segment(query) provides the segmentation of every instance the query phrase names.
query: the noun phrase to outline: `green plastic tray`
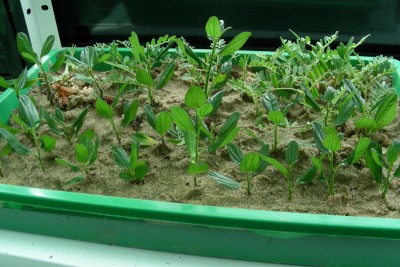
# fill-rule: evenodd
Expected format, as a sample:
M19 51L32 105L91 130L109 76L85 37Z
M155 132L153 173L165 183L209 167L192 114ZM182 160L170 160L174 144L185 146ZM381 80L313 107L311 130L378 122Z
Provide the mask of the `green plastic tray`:
M377 218L292 213L216 207L123 198L49 190L19 186L0 184L0 229L9 230L122 246L162 251L264 262L281 263L314 266L398 266L400 261L400 220ZM0 96L1 120L6 121L12 109L17 105L14 93L9 90ZM393 77L396 88L400 90L400 63L396 61L397 70ZM53 51L46 60L55 60L58 51ZM29 70L30 77L37 75L38 69L34 67Z

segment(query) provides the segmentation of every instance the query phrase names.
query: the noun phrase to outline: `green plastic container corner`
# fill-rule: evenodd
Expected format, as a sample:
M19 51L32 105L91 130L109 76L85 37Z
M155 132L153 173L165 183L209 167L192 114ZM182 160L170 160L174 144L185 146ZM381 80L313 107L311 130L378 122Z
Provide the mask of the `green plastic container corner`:
M293 264L311 266L400 266L400 219L394 219L308 214L217 207L133 199L50 190L11 185L0 184L0 229L16 231L113 245L179 253L262 262ZM0 96L0 110L3 122L7 120L12 110L17 104L15 96L10 89ZM392 78L396 89L400 93L400 62L395 60L396 71ZM54 61L59 51L52 51L46 60ZM38 69L34 67L29 70L30 78L38 74ZM242 54L259 52L244 52Z

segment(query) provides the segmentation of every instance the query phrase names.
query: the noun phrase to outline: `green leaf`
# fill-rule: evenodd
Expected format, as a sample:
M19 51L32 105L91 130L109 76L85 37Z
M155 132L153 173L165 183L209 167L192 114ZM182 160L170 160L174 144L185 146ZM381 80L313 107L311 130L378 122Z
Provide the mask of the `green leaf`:
M6 81L8 80L6 80L2 77L0 75L0 87L2 87L6 89L10 87L10 84Z
M120 178L126 181L130 181L134 179L134 175L130 172L131 171L127 169L122 171L119 174L119 178Z
M4 157L8 155L12 152L12 148L8 142L7 144L0 149L0 157Z
M274 110L270 112L269 112L267 116L270 121L274 124L276 124L276 125L281 123L284 122L284 118L285 120L283 113L279 111Z
M325 153L328 152L328 149L324 146L323 141L325 138L325 134L323 130L322 124L319 122L313 122L312 125L313 130L314 140L318 149L323 152Z
M135 133L132 137L133 141L139 143L140 145L147 146L151 146L157 144L157 143L154 139L147 135L143 133Z
M375 180L378 184L382 184L382 177L383 175L382 166L376 163L373 157L372 153L372 149L373 149L379 153L382 154L382 148L380 144L374 141L371 141L367 149L364 154L364 158L367 166Z
M317 169L317 172L320 173L322 172L322 160L320 158L314 156L310 158L312 159L311 160L313 164L313 167L314 165Z
M70 171L76 172L80 170L81 169L77 166L65 160L60 158L56 158L55 161L58 165L68 167L72 170Z
M78 162L82 163L86 163L88 161L89 157L89 152L87 148L87 147L82 144L76 144L75 147L75 155Z
M321 107L318 103L315 97L314 96L307 87L302 84L301 87L305 95L305 102L308 106L312 107L314 111L319 112L323 109Z
M177 106L173 106L171 109L171 111L172 117L175 123L181 130L185 131L189 131L194 132L195 130L192 121L189 116L187 112L182 108Z
M393 166L396 161L398 158L400 151L400 141L398 140L394 140L389 146L386 153L386 156L390 166Z
M87 164L88 165L92 165L96 160L98 155L99 141L99 137L96 136L94 143L90 150L90 154L89 161Z
M195 132L185 131L184 134L184 138L186 147L190 156L192 160L196 158L197 152L196 154L196 149L197 145L196 136L194 133Z
M64 133L63 131L59 129L57 125L57 121L48 114L47 112L43 111L43 117L45 120L51 131L57 135L63 135Z
M351 81L345 78L344 80L343 78L343 83L346 85L347 89L353 96L352 98L354 102L358 108L361 112L362 113L364 113L366 105L365 101L362 97L360 92Z
M211 37L213 40L218 39L220 38L222 33L221 32L220 24L219 19L215 16L213 16L209 18L206 24L205 28L207 35Z
M63 113L57 106L55 109L55 118L59 121L64 122L65 120L65 118ZM89 105L84 109L87 109L91 106Z
M129 42L130 42L132 47L131 51L133 55L136 62L140 62L141 60L141 58L145 58L144 48L140 45L139 39L137 34L135 32L131 32L131 36L129 38Z
M156 116L155 116L153 111L151 105L147 104L144 107L144 111L146 115L148 121L150 125L153 129L156 129L156 120L157 120Z
M267 112L268 113L270 113L272 111L280 111L280 108L278 100L274 94L270 93L264 93L262 97L262 101L263 105Z
M265 156L269 156L270 154L270 149L268 144L263 144L260 149L259 152L260 155ZM263 173L266 169L268 165L268 163L262 159L261 158L258 170L255 172L259 173Z
M305 173L296 180L296 184L309 184L313 180L317 173L317 167L313 166Z
M56 143L56 139L48 135L42 135L41 138L42 142L42 146L45 151L48 152L52 151L55 147Z
M23 155L28 155L32 153L32 151L27 147L18 141L14 135L12 134L7 130L3 128L0 128L0 136L6 140L7 142L16 153Z
M206 116L210 115L213 110L213 108L212 104L206 103L205 104L196 110L196 112L198 116L200 119L204 119Z
M350 118L354 111L355 107L353 103L354 102L350 102L338 110L340 111L339 112L334 122L333 123L334 126L338 126L343 124L344 123Z
M213 152L222 147L232 142L238 133L239 133L240 129L239 127L231 129L232 128L227 128L231 131L225 131L223 135L217 135L217 141L211 144L208 148L209 151Z
M17 39L16 37L17 43L17 47L20 54L24 59L25 60L30 63L37 64L35 63L40 63L40 61L37 55L34 51L30 42L26 34L21 32L17 34Z
M191 163L189 166L188 170L188 174L193 175L195 175L208 172L209 171L209 167L207 163L199 164Z
M19 116L24 123L29 127L31 128L35 128L39 125L41 121L37 110L30 98L26 95L21 95L20 97L18 111Z
M240 163L240 171L247 173L252 172L256 172L259 167L260 161L259 153L257 152L250 152L246 154L245 154L241 162Z
M194 109L199 108L204 105L206 101L206 97L204 91L200 87L196 86L191 86L187 92L185 96L185 105L191 109Z
M81 53L80 58L83 63L90 69L94 69L93 68L96 63L96 58L97 54L94 48L95 47L90 46L86 46Z
M376 113L375 118L374 118L377 124L378 129L382 128L385 126L389 125L395 118L397 114L397 105L398 107L397 99L397 95L394 93L390 93L392 94L387 94L385 98L380 104Z
M122 122L121 120L121 125L122 127L126 127L134 121L138 110L139 104L139 100L137 99L135 100L134 100L124 112L124 116Z
M393 174L394 177L399 178L400 178L400 164L396 169Z
M51 70L52 72L56 72L60 70L60 69L64 63L66 58L66 53L65 51L61 53L57 58L56 62L51 66Z
M139 83L148 87L151 88L154 86L154 81L150 74L146 71L142 69L138 69L136 73L136 78Z
M179 49L183 52L192 64L198 64L201 68L205 70L207 67L204 61L199 57L197 55L193 50L180 39L175 39L175 41L178 45Z
M230 157L233 162L240 165L240 164L243 159L243 153L241 149L236 145L233 143L229 143L227 146L227 150Z
M276 160L272 158L260 155L261 159L265 160L268 163L274 166L283 176L288 177L289 173L288 169L282 164Z
M51 50L55 41L55 39L54 35L49 35L44 42L41 50L40 57L41 58L48 54Z
M114 161L118 166L122 168L127 169L131 166L130 165L129 157L125 150L119 147L113 146L112 149L112 157Z
M84 176L81 174L71 179L64 183L64 185L70 185L74 184L79 183L84 180Z
M211 104L212 104L213 108L212 112L208 115L212 115L216 113L222 101L223 95L224 95L224 91L220 91L209 98L208 102Z
M159 114L156 121L156 131L161 135L165 134L172 126L172 117L170 113L166 111L164 111Z
M323 145L332 152L336 152L336 151L340 150L341 146L341 142L339 138L336 134L327 134L324 139L323 141Z
M375 120L371 118L369 118L363 117L365 118L356 119L354 123L356 127L364 129L367 129L371 131L376 131L378 128L377 124Z
M296 141L291 141L289 144L287 149L286 152L285 162L289 165L293 165L298 159L299 153L299 149L298 145Z
M73 123L72 126L74 129L74 135L77 135L81 129L82 127L87 114L90 107L90 105L89 105L85 107L78 116ZM57 108L56 111L56 116L63 119L61 120L64 121L62 112L58 113L58 116L57 113Z
M222 56L228 56L233 54L241 48L247 41L251 34L250 32L241 32L230 41L226 46L221 49L220 54Z
M131 145L131 149L130 162L130 166L134 168L134 167L137 163L138 162L139 154L140 143L138 142L132 142Z
M15 90L18 91L19 91L19 90L24 88L25 84L27 81L28 76L27 73L27 68L24 68L24 69L18 77L15 83L16 85ZM18 96L19 94L19 92L15 92L17 93Z
M235 181L231 178L220 173L216 172L210 172L209 175L212 178L218 183L230 189L239 189L241 186L241 184Z
M346 166L354 164L359 161L364 154L365 152L368 148L371 141L370 138L364 137L362 137L359 141L354 151L343 161L342 165Z
M175 61L171 61L162 72L157 79L158 79L155 89L158 90L163 88L170 80L173 77L175 68L176 68L176 64Z
M109 120L112 119L113 115L113 111L112 107L108 105L105 101L98 97L96 100L96 102L95 107L98 114L102 117L109 119Z
M141 163L136 166L134 170L135 174L134 176L137 181L142 181L144 177L145 177L149 170L149 166L147 164L143 163Z

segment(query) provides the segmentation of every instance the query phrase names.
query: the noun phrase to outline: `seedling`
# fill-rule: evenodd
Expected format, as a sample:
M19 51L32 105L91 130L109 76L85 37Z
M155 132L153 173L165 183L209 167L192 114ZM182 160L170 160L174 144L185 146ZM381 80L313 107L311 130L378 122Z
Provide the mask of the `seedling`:
M373 159L373 163L370 161L366 161L367 165L371 171L374 177L376 182L380 185L382 199L385 199L389 186L394 178L400 178L400 165L392 172L395 166L395 164L398 159L400 152L400 140L394 140L389 146L386 153L386 160L384 159L382 154L382 150L379 145L380 144L375 144L371 147L369 152ZM386 175L383 175L382 171L382 167L386 169Z
M4 78L0 76L0 87L6 88L4 89L10 88L14 91L17 97L18 98L19 98L23 89L26 89L31 87L36 83L36 79L28 79L27 76L27 69L25 68L18 77L17 79L8 81L4 79Z
M173 76L176 65L174 61L171 61L157 78L156 80L153 79L151 75L148 71L142 69L138 69L136 73L136 78L140 85L142 85L147 93L148 99L151 105L155 105L154 98L154 91L162 89L170 80Z
M45 70L45 68L42 62L42 58L48 54L51 50L53 46L55 41L55 37L53 35L49 35L44 42L42 46L40 56L34 51L30 42L26 34L22 32L18 33L16 38L17 40L17 44L18 50L23 59L30 63L36 64L39 67L44 79L46 95L51 104L53 104L53 100L51 92L51 82L49 77Z
M50 152L54 148L56 143L56 139L47 135L43 135L39 136L38 131L40 127L42 121L37 110L35 106L31 100L27 95L21 95L19 101L18 114L13 116L15 122L20 125L24 133L28 134L37 150L37 155L35 155L38 159L43 172L46 171L45 170L41 153L42 148L45 152Z
M195 64L204 71L206 76L205 81L204 91L207 98L211 95L212 91L221 88L226 83L229 72L225 71L220 65L224 57L232 58L237 51L246 43L247 39L251 36L251 32L242 32L235 36L229 43L225 44L225 42L222 38L223 34L231 28L229 27L225 28L223 21L218 19L216 16L211 16L207 22L205 28L209 40L212 41L211 46L211 54L207 57L206 61L197 56L193 51L183 40L177 39L176 41L180 50L188 58L191 63ZM228 60L225 66L231 66L230 60Z
M316 174L317 170L314 166L304 174L293 181L294 177L293 176L293 169L298 160L299 152L299 147L296 141L291 141L288 145L286 152L285 162L287 166L286 166L273 158L260 155L260 157L268 163L275 167L286 179L288 186L288 198L289 202L292 198L292 195L296 187L300 184L305 184L310 183Z
M148 165L143 161L139 159L139 143L132 143L131 148L131 155L127 154L123 148L113 146L112 151L112 157L114 162L120 167L124 169L119 173L119 177L123 179L132 183L135 182L141 182L146 175L149 169Z
M58 165L69 167L72 172L76 172L81 171L82 173L68 181L66 184L70 184L77 183L83 180L84 177L89 178L90 176L90 168L92 164L96 161L98 153L99 142L99 138L95 135L93 131L88 130L82 133L74 147L75 153L76 164L70 162L64 159L60 158L56 158L55 161ZM82 175L83 172L85 176Z
M246 175L247 186L246 189L247 194L250 195L251 193L251 189L253 174L254 173L258 170L260 164L260 160L259 155L257 152L250 152L246 154L245 154L240 164L240 171L244 172Z
M159 113L158 116L155 115L150 105L146 104L144 108L145 113L148 121L150 125L160 136L162 144L166 144L165 143L164 135L171 130L173 125L171 113L168 111L164 111ZM172 141L174 144L176 140L167 139L167 141Z
M139 101L137 100L133 101L130 105L126 105L124 108L124 115L122 120L121 121L120 128L118 129L116 128L114 120L114 112L113 108L100 98L97 98L96 103L96 110L98 114L102 117L106 118L110 123L115 133L119 144L121 144L120 132L122 128L125 128L133 122L136 116L139 105Z
M278 126L285 121L285 118L283 113L281 112L279 104L277 99L276 96L270 93L265 93L262 98L262 102L268 114L268 119L273 123L274 127L274 142L273 149L276 153L277 150L278 140Z
M48 113L42 110L42 116L46 121L50 129L54 134L64 136L72 146L73 139L79 134L84 122L90 106L85 107L71 125L66 123L63 112L57 107L55 109L54 115Z
M317 122L313 122L312 126L314 134L314 139L317 147L322 154L319 158L315 158L316 165L322 166L322 161L326 156L329 163L329 172L328 179L322 176L319 176L326 182L329 189L329 195L335 195L334 186L335 174L339 168L355 164L360 160L368 148L370 143L370 139L365 137L361 137L353 152L344 160L340 164L335 164L335 153L341 149L341 136L334 128L329 126L322 128L321 124Z
M197 182L196 175L203 173L208 172L208 164L199 164L199 157L201 153L199 149L200 138L201 134L205 135L208 140L211 144L208 148L209 152L214 152L218 149L226 145L232 141L240 130L237 126L237 124L239 117L239 113L234 113L228 117L215 138L205 124L204 119L213 112L215 106L207 102L205 92L199 87L195 86L191 86L185 96L185 103L188 108L195 111L195 117L193 122L186 110L178 106L171 107L171 112L173 120L177 126L184 132L185 143L191 159L191 163L188 170L189 174L193 175L194 181L194 185L197 186Z

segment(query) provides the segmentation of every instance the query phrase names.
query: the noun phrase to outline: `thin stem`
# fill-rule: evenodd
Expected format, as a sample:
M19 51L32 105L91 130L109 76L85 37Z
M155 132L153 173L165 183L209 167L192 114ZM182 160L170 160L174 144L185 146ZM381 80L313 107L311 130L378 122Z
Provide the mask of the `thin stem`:
M117 130L113 119L111 117L110 122L115 133L119 144L121 144L121 139Z
M291 201L292 197L292 193L293 189L292 184L292 165L289 165L288 168L288 175L287 179L288 187L288 200Z
M100 87L99 82L98 84L97 80L94 75L92 70L90 70L90 74L92 79L93 79L94 84L95 82L95 86L96 86L101 98L103 99L104 97L102 89Z
M197 175L193 175L194 188L195 187L197 187L198 186L197 181Z
M277 136L278 128L278 124L274 124L274 152L278 151L277 150L278 137Z
M390 175L392 168L393 167L389 167L387 174L387 176L384 182L384 186L381 197L383 198L381 199L385 199L388 189L388 188L390 181Z
M2 168L2 163L0 159L0 177L4 177L3 169Z
M52 106L54 104L52 94L51 96L51 91L50 82L49 84L47 73L46 73L42 64L39 65L42 73L44 77L44 79L46 86L46 94L47 98L49 101Z
M42 171L44 172L45 171L44 166L41 155L39 146L37 137L35 132L34 131L33 129L32 131L30 131L31 134L34 140L34 143L36 147L39 161L41 166Z
M248 195L251 195L251 176L249 172L246 172L247 187L246 191Z
M328 102L326 109L326 113L324 119L324 126L327 126L330 109L329 104Z
M216 47L218 40L213 40L212 52L211 53L210 59L210 63L207 70L206 74L205 89L205 94L208 99L210 93L208 89L209 85L209 81L212 67L215 53Z
M334 163L334 152L331 152L330 156L329 154L330 168L329 185L329 193L330 195L334 195L335 194L334 189L334 178L335 174Z

